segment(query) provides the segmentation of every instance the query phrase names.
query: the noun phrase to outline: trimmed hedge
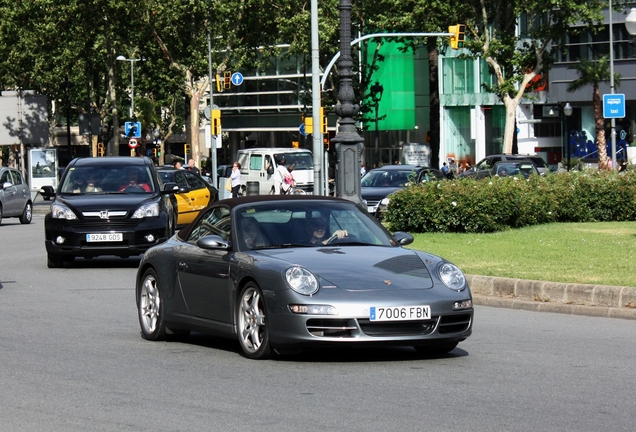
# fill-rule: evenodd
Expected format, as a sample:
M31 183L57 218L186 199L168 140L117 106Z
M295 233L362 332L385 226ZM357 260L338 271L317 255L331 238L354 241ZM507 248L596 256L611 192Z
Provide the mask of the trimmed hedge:
M621 173L591 170L582 172L576 171L532 177L526 180L521 177L496 177L479 180L465 178L449 181L431 182L414 185L392 194L384 219L391 229L417 233L426 232L492 232L513 228L553 222L588 222L636 220L636 171L631 170Z

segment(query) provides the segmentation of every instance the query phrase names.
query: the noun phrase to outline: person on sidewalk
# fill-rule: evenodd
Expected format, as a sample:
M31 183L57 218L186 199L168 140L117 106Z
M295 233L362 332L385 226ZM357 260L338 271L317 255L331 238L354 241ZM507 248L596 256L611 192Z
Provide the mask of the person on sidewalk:
M230 178L231 182L231 186L232 198L236 198L240 195L241 179L240 165L238 162L234 162L232 169L232 172Z

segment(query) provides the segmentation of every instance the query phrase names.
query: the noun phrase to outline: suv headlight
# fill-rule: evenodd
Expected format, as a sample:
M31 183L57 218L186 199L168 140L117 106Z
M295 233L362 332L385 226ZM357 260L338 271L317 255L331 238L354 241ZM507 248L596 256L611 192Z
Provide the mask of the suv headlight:
M76 214L70 209L66 206L60 203L53 203L51 206L52 219L60 219L73 220L77 219Z
M459 291L463 290L466 286L466 281L462 271L456 266L448 262L444 262L438 266L438 274L443 283L449 288L455 291Z
M133 219L140 219L148 217L155 217L159 216L159 203L155 203L147 204L142 206L137 209L131 217Z

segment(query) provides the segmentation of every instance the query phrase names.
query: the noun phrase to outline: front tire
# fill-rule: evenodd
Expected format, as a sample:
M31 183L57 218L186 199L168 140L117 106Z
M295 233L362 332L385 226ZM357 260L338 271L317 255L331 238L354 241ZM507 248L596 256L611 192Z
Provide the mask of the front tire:
M238 324L237 328L238 332L238 337L242 352L247 358L256 359L264 359L269 358L272 354L269 339L269 333L267 325L266 308L263 296L261 291L256 284L250 282L242 289L237 306Z
M20 218L21 225L22 224L30 224L32 220L32 213L33 209L32 207L32 203L28 202L25 206L23 213Z
M142 337L148 340L157 341L166 339L166 330L164 320L164 311L162 299L156 272L152 269L148 269L144 274L142 278L141 286L139 286L137 303L138 307L138 314L141 330Z

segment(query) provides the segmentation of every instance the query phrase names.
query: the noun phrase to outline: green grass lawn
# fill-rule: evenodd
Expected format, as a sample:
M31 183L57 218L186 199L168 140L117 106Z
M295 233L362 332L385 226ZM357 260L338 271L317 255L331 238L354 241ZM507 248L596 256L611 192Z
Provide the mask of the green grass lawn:
M442 256L457 265L467 274L562 282L624 286L636 286L636 222L609 222L605 223L558 223L488 234L456 234L434 233L414 234L415 240L409 247Z

